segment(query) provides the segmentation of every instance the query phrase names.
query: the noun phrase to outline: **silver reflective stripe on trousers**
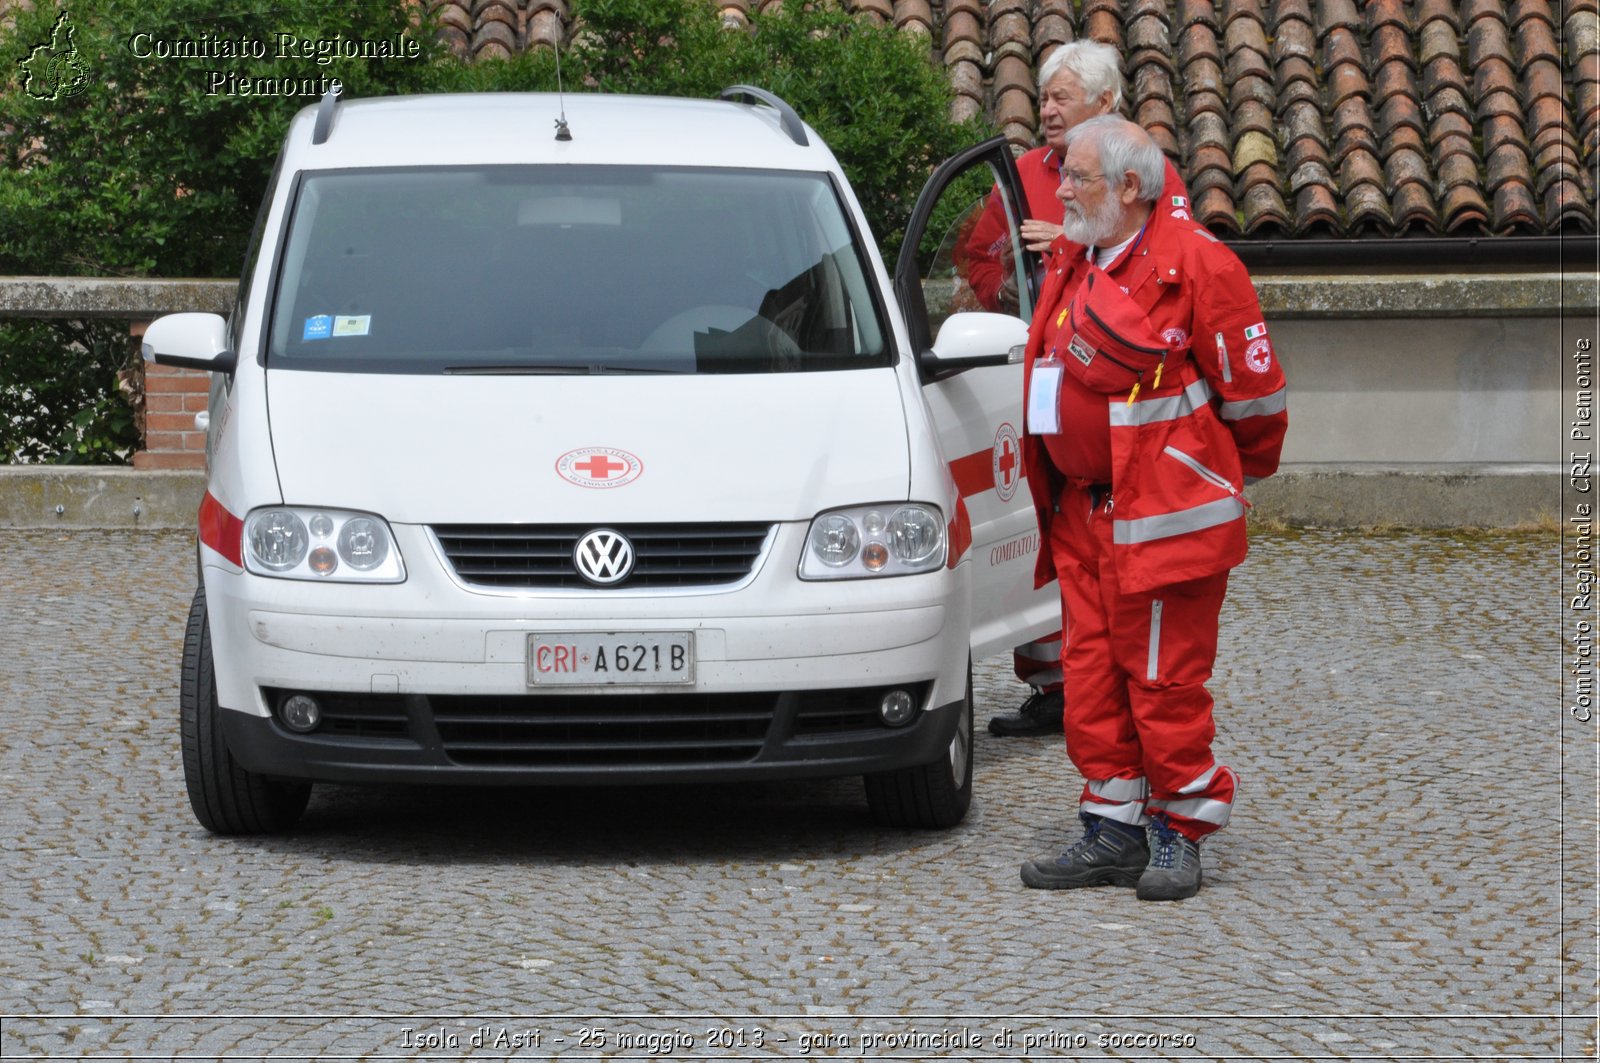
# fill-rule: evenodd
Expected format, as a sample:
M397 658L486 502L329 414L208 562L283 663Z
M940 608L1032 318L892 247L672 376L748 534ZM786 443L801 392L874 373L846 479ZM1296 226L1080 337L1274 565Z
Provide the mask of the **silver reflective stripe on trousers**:
M1154 799L1148 802L1149 813L1164 812L1215 825L1220 828L1228 823L1231 813L1231 803L1207 798L1187 798L1175 800ZM1214 763L1209 769L1180 789L1178 793L1192 793L1204 790L1211 785L1219 771L1225 771L1232 777L1237 789L1237 777L1231 769Z
M1015 654L1034 660L1052 662L1058 662L1061 657L1061 643L1058 639L1047 642L1036 641L1020 645L1014 648Z
M1187 509L1135 519L1115 519L1113 527L1113 540L1118 545L1137 544L1210 528L1244 517L1245 507L1238 498L1230 496Z
M1103 800L1113 802L1122 802L1136 800L1144 800L1148 795L1148 781L1143 777L1125 778L1086 781L1086 787L1091 794Z
M1218 827L1226 826L1231 812L1231 804L1211 799L1192 798L1181 800L1152 800L1147 804L1150 813L1163 812L1213 824Z
M1221 403L1218 414L1225 420L1236 421L1247 417L1275 415L1286 411L1287 395L1286 388L1281 388L1271 394L1253 399Z
M1159 649L1160 645L1162 612L1164 607L1163 599L1153 599L1151 607L1150 629L1148 644L1147 669L1147 680L1153 682L1159 677Z
M1219 765L1214 763L1211 767L1188 784L1177 791L1182 794L1189 794L1203 790L1209 785L1219 769Z
M1148 783L1144 777L1129 779L1087 780L1086 790L1095 800L1084 799L1080 804L1081 811L1135 826L1144 826L1148 821L1145 809L1148 794Z

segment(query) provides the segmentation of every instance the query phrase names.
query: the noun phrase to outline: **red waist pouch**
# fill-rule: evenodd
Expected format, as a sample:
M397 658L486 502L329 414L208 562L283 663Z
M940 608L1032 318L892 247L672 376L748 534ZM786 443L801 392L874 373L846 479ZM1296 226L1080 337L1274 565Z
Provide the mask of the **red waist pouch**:
M1099 268L1093 266L1074 297L1056 341L1058 360L1090 390L1107 394L1130 391L1143 384L1158 386L1161 368L1173 348L1151 325L1147 316L1124 291Z

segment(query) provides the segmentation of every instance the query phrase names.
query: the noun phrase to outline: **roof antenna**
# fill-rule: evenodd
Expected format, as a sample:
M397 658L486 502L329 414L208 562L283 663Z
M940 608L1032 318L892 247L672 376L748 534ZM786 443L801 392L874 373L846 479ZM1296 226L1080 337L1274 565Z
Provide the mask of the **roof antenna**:
M567 142L573 139L569 128L564 109L564 92L562 81L560 58L561 41L559 36L555 43L556 70L558 85L558 95L560 115L555 121L555 140L559 142Z

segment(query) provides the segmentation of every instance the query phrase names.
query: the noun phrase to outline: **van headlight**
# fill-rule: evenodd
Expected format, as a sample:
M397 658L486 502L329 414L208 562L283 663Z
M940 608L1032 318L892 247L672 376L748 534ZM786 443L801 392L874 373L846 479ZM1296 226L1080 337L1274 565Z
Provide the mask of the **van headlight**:
M244 566L253 574L290 579L395 583L405 581L404 565L387 523L377 515L342 510L286 506L273 506L252 511L244 520Z
M940 569L946 561L945 523L938 508L920 503L890 503L835 510L818 515L810 525L799 570L800 579L817 580L903 575Z

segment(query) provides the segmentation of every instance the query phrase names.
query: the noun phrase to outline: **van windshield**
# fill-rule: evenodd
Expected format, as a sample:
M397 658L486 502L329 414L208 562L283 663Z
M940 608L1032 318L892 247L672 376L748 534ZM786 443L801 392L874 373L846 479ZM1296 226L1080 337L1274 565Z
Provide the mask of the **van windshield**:
M267 356L276 368L389 373L759 373L869 368L889 364L886 332L864 259L832 183L821 173L595 166L538 166L325 171L305 175L299 185L273 308Z

